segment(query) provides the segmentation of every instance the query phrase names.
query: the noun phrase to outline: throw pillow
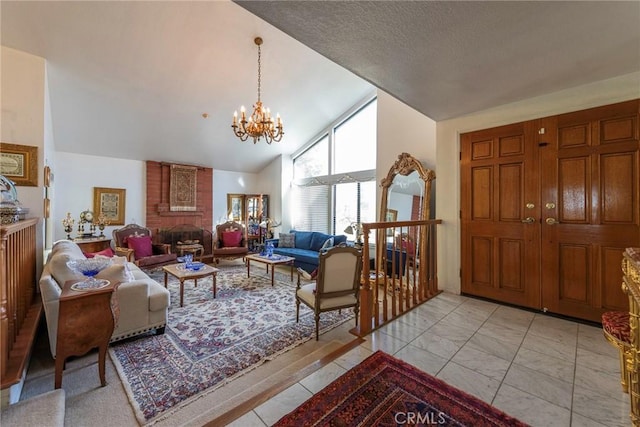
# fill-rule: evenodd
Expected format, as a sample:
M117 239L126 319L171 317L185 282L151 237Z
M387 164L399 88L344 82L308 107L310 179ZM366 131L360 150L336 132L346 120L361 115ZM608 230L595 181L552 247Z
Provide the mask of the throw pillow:
M320 252L328 250L334 246L334 239L332 236L325 241L320 250Z
M136 260L147 257L153 255L151 236L140 236L138 237L130 236L127 240L128 249L134 249L134 255Z
M105 279L113 283L121 283L133 281L134 279L133 273L129 270L127 264L114 264L107 267L101 271L96 275L96 278L101 279Z
M115 255L112 249L111 248L107 248L101 251L92 253L90 252L85 252L84 255L88 258L92 258L96 256L99 256L112 257Z
M281 248L294 248L295 246L295 233L280 233L279 236L278 247Z
M222 239L224 247L238 247L242 240L242 230L237 230L235 231L226 231L222 233Z

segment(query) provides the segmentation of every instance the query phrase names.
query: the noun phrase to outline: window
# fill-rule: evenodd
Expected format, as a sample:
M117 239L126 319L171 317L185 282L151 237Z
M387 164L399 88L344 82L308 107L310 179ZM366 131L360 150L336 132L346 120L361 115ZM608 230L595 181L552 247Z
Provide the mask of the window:
M329 171L328 155L329 141L328 135L327 134L294 160L294 178L307 178L315 176L319 176L328 175Z
M377 100L373 99L355 108L352 113L346 115L327 128L323 136L294 158L293 229L319 231L335 234L344 234L344 229L354 222L374 222L376 217L376 189L375 174L376 152L376 130ZM350 239L356 238L352 235Z

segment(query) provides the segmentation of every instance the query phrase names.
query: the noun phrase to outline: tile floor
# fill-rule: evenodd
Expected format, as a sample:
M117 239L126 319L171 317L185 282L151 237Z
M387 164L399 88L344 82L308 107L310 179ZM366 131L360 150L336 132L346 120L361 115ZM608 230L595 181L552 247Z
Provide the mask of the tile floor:
M601 328L465 297L443 293L404 316L366 337L366 342L237 419L231 426L269 426L376 350L383 350L465 391L534 426L630 426L628 395L622 392L619 380L618 352L604 339Z

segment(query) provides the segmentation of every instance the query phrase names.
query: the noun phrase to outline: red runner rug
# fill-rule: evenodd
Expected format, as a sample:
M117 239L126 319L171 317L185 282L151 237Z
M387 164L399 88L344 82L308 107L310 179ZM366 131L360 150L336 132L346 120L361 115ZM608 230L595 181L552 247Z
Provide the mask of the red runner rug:
M380 351L378 351L344 374L290 413L279 420L274 426L386 426L409 425L465 426L526 426L526 424L508 415L494 407L423 372L411 365Z

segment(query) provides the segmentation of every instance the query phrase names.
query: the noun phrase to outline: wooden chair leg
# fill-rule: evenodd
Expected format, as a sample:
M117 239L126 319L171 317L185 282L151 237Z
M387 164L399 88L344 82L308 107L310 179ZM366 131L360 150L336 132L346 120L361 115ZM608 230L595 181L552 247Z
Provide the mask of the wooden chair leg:
M315 329L316 337L316 341L320 340L319 339L319 317L320 319L319 313L316 313L315 315L315 319L316 331Z
M297 298L296 301L296 323L300 322L299 321L299 314L300 302Z

